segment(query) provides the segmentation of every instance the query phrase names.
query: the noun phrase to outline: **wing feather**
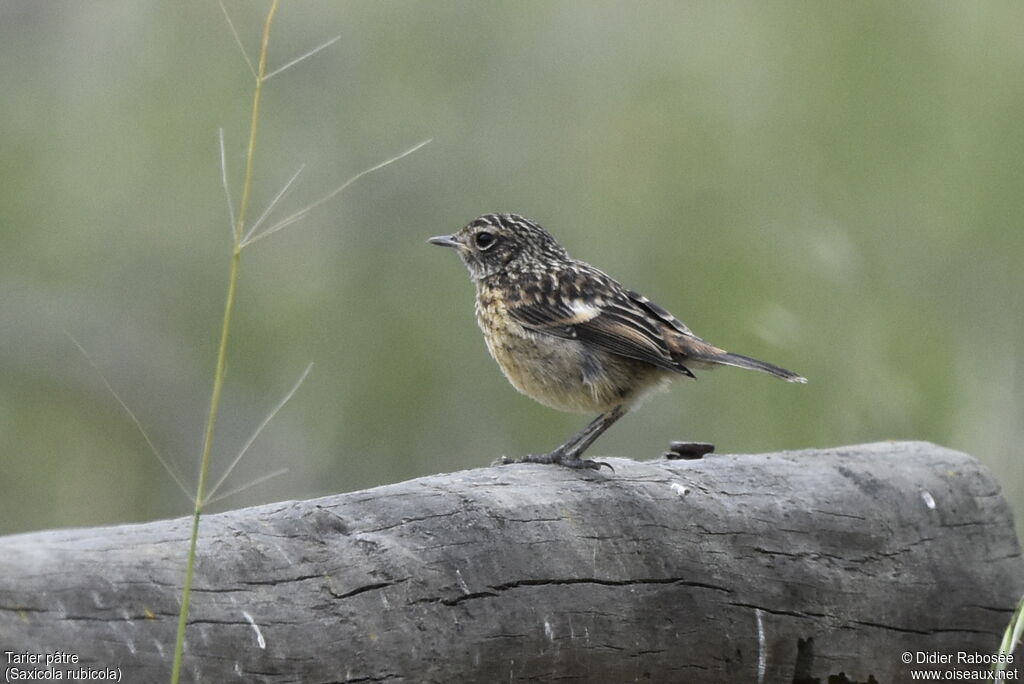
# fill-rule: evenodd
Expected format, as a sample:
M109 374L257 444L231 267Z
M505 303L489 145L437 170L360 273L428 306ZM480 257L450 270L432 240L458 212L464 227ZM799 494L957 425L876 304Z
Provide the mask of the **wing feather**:
M548 292L546 296L521 299L508 309L510 315L527 328L536 332L563 338L580 340L608 352L643 361L659 367L692 376L689 370L676 359L665 338L666 328L670 328L673 335L678 334L680 328L690 332L665 310L635 293L623 290L610 282L599 288L572 288L568 295L561 289L557 292Z

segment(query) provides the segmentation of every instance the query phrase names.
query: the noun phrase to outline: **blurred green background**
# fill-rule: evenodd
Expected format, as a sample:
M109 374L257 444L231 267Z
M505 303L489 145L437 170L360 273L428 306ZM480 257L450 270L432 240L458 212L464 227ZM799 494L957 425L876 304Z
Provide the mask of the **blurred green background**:
M271 68L338 34L337 44L266 83L253 209L257 214L301 163L307 167L276 217L297 209L356 173L430 136L433 144L358 183L301 223L245 251L213 477L312 360L316 368L227 484L235 487L283 465L290 472L216 505L218 509L362 488L421 475L485 465L498 456L550 449L590 418L552 412L515 393L489 359L472 315L472 288L456 256L423 242L490 210L522 212L550 229L570 250L664 305L713 343L797 370L810 378L808 386L789 386L760 375L725 369L657 397L598 441L591 454L655 458L672 438L713 441L722 452L792 449L892 439L930 440L972 453L993 469L1019 514L1024 510L1024 301L1024 77L1024 4L1017 2L432 2L284 2L271 38ZM77 337L164 451L194 480L227 280L230 234L218 168L217 129L225 128L232 188L239 190L253 82L216 2L75 3L4 0L0 10L0 532L145 520L185 514L190 507L65 331ZM265 4L227 0L249 52L255 55Z

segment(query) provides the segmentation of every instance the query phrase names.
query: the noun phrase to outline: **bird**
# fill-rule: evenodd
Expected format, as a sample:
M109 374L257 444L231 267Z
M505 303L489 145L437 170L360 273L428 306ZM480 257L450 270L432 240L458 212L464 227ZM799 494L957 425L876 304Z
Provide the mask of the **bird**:
M534 221L513 213L489 213L478 217L453 234L428 238L430 244L453 248L467 268L475 287L475 315L490 354L516 390L551 408L568 412L598 414L587 426L551 452L512 459L501 457L497 463L538 463L597 470L609 463L581 458L588 447L613 424L654 390L665 388L675 378L695 376L693 371L728 366L760 371L792 383L806 383L804 376L773 364L721 349L700 338L667 310L587 263L573 258L551 234Z

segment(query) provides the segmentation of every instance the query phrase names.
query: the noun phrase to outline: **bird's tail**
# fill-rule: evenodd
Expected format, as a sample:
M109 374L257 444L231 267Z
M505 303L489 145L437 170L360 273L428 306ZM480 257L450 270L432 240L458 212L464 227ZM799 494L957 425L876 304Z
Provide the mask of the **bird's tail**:
M759 371L772 375L788 382L801 383L806 383L807 379L797 373L770 363L739 354L723 351L722 353L699 359L699 360L712 363Z
M681 356L680 361L687 366L697 368L711 368L722 365L731 366L763 372L789 382L800 383L807 383L806 378L792 371L780 367L770 363L739 354L728 352L712 345L692 335L680 335L673 338L670 343L674 351Z

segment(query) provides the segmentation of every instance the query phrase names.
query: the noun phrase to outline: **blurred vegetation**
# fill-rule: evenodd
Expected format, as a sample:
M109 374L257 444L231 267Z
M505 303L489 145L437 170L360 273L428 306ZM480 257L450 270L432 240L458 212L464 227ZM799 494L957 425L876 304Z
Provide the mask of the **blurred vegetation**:
M654 298L713 343L799 370L811 384L793 387L756 374L722 370L653 400L598 441L592 453L654 458L672 438L713 441L721 451L764 451L892 439L926 439L974 453L994 471L1020 514L1024 509L1024 267L1024 136L1020 127L1024 101L1024 5L1019 3L607 2L286 2L271 41L271 68L340 33L339 43L267 83L254 207L264 206L301 163L307 168L282 210L299 208L351 175L429 136L434 144L358 183L298 225L246 251L213 477L311 360L314 373L259 441L228 487L285 465L290 472L220 504L221 508L356 489L429 473L485 465L497 456L549 449L590 418L559 414L515 393L489 359L472 316L472 288L455 256L423 242L489 210L522 212L549 228L571 251ZM227 278L230 231L219 179L216 131L224 126L235 190L241 174L252 80L215 2L80 3L8 0L0 5L0 293L0 532L183 516L190 507L64 330L78 338L163 449L191 475L196 468ZM227 0L243 39L254 54L263 5Z

